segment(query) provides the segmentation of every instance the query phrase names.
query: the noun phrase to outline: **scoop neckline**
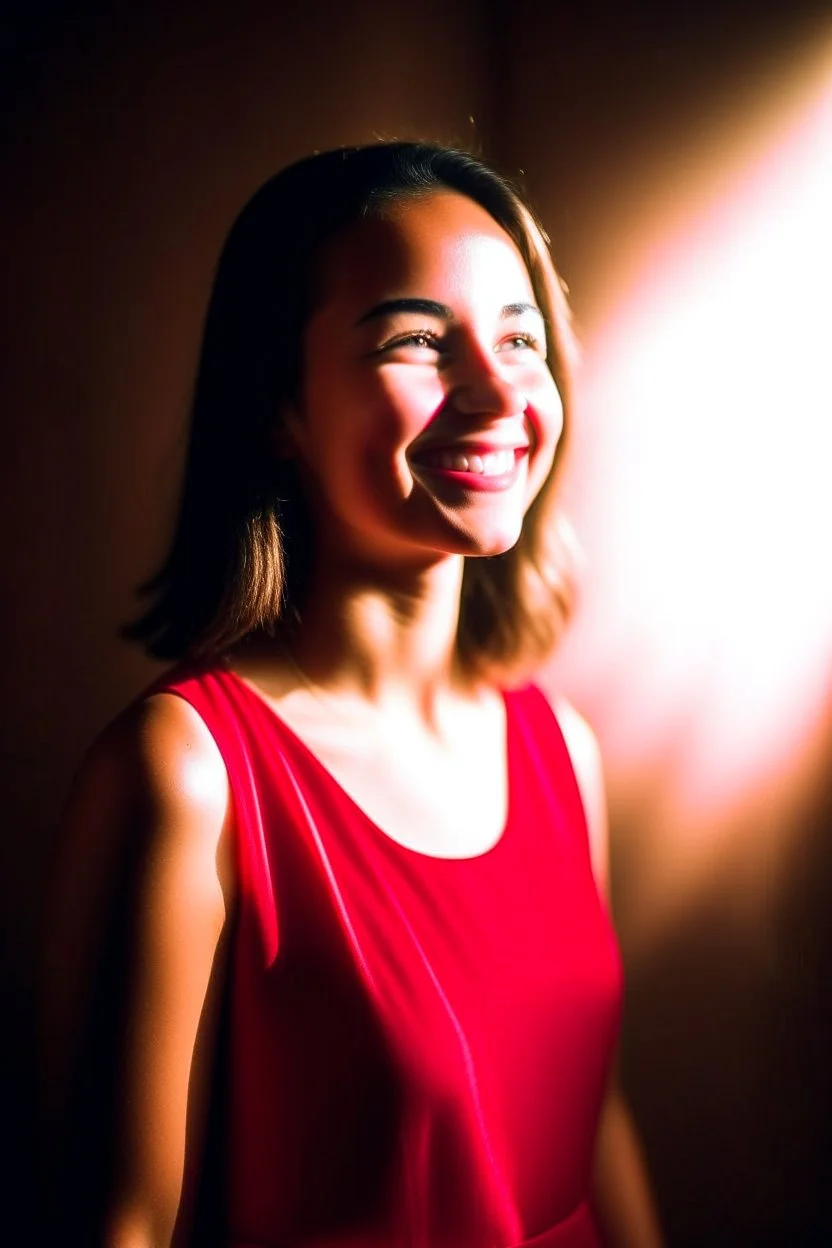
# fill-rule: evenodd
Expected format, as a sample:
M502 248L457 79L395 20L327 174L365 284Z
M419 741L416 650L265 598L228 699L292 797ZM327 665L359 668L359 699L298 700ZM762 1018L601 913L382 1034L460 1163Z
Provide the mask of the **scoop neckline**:
M393 837L373 819L347 790L315 752L287 722L261 691L249 680L237 673L224 658L219 669L255 701L268 718L286 735L303 756L325 778L327 782L383 843L409 856L428 860L432 862L453 863L479 862L494 855L505 842L512 827L515 802L515 769L511 719L507 692L500 686L495 687L503 703L505 717L504 746L506 769L506 812L501 831L495 841L479 853L453 856L433 854L401 842Z

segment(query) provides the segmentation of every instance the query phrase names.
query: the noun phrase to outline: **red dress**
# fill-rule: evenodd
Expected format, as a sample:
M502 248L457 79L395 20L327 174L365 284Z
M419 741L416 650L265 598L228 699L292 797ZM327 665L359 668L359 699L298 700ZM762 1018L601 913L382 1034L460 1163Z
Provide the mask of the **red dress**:
M228 1248L596 1248L601 1242L588 1202L594 1134L621 1013L621 967L612 929L593 882L584 815L573 770L556 718L543 694L533 686L506 694L509 809L503 836L492 849L472 859L440 859L400 846L376 826L265 701L233 673L217 668L179 672L161 687L186 698L206 723L227 765L236 818L238 905L231 957L227 1156Z

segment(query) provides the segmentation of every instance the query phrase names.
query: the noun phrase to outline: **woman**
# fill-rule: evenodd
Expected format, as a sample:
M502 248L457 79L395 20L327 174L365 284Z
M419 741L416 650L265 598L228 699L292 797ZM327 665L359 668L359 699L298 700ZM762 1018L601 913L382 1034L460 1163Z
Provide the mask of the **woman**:
M397 143L319 154L280 173L259 191L235 224L221 259L205 331L182 506L171 554L150 589L152 605L128 634L176 666L105 732L86 762L70 809L70 867L57 908L74 937L52 941L61 959L51 1033L60 1052L113 1053L114 1110L96 1133L115 1141L102 1238L109 1248L145 1248L193 1242L326 1248L495 1248L510 1245L652 1245L660 1242L634 1135L610 1074L621 994L619 961L603 903L606 853L597 753L589 730L565 704L554 711L527 678L557 641L568 597L552 506L569 402L570 331L566 306L540 230L514 190L475 159L447 149ZM77 992L87 977L120 1003L107 1041L79 1040ZM112 983L101 969L100 947L109 949ZM103 1086L99 1058L86 1087Z

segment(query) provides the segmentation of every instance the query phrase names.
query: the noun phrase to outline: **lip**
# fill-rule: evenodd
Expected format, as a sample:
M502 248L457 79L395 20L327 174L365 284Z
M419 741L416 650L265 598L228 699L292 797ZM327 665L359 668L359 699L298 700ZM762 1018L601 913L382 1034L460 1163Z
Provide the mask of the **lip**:
M457 440L445 442L437 442L424 445L413 459L418 462L425 455L433 455L444 452L483 455L508 451L512 451L516 454L528 452L530 444L527 440L519 441L515 439L510 441L480 440Z

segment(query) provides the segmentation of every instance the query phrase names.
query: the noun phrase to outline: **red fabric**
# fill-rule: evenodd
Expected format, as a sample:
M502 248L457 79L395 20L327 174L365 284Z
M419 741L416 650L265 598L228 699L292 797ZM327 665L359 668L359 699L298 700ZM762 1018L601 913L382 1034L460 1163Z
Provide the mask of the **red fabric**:
M239 907L232 954L228 1243L236 1248L532 1248L594 1248L601 1243L588 1203L593 1137L620 1016L621 966L612 930L592 878L584 813L567 751L551 706L535 686L506 694L510 814L498 845L477 858L441 860L398 846L374 824L260 696L224 668L184 674L163 686L190 701L211 732L227 764L236 812Z

